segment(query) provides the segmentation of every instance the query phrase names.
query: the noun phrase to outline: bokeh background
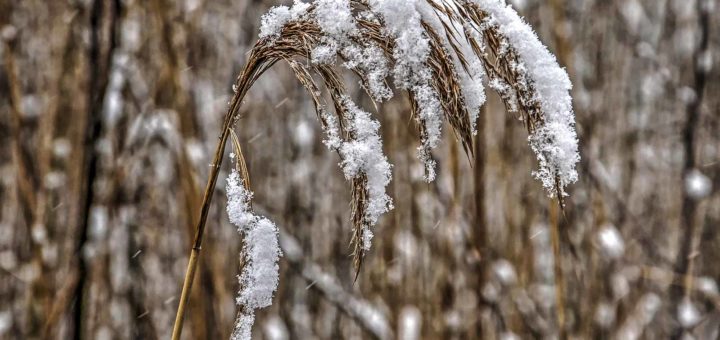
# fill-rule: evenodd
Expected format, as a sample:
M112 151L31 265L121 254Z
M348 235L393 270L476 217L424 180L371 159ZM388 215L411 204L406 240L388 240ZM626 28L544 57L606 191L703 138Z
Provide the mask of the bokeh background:
M396 208L382 218L375 232L374 245L355 284L350 255L350 191L337 164L340 159L321 144L322 134L310 101L285 64L275 66L255 85L243 105L236 129L249 167L256 209L279 224L286 255L281 261L280 286L272 306L259 312L253 335L259 339L363 339L377 337L408 339L484 339L547 338L604 339L717 338L720 325L720 265L720 8L716 0L510 0L571 75L581 155L580 181L571 187L564 213L529 174L536 165L522 124L493 94L482 114L474 159L468 159L450 131L434 154L440 167L436 183L422 181L423 169L415 155L419 141L406 98L399 94L375 111L394 176L388 189ZM271 0L78 0L74 1L2 0L0 8L0 339L142 339L169 338L209 165L234 80L256 38L261 15L273 5L288 3ZM226 161L215 195L183 335L185 339L227 339L234 325L241 239L225 214L224 179L231 165ZM346 81L366 109L375 109L349 74Z

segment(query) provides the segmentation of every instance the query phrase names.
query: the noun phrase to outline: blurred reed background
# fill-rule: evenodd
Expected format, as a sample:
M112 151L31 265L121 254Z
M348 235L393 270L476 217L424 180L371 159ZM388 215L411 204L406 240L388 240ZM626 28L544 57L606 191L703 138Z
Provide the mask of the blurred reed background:
M439 164L437 181L427 185L415 155L418 140L408 100L400 95L382 105L377 116L394 177L388 190L396 206L375 229L375 244L355 285L350 255L349 189L337 165L339 156L326 150L311 101L286 65L277 65L256 84L242 107L236 131L243 146L255 194L254 208L280 225L286 253L281 262L280 286L272 307L260 311L254 333L258 339L420 338L468 339L559 338L600 339L717 338L720 325L720 266L720 96L720 5L714 0L510 0L570 73L581 150L580 181L572 187L563 213L529 173L537 164L526 144L526 131L514 114L507 114L498 96L491 95L474 141L476 159L469 161L450 132L434 154ZM209 164L234 80L256 38L260 17L275 1L171 0L80 0L76 1L0 0L0 332L2 339L167 339L171 331ZM223 179L219 180L183 333L184 339L227 339L234 323L240 237L226 219ZM352 90L366 109L374 108L358 86ZM563 247L552 249L553 236L558 236ZM560 225L560 236L551 233L553 223Z

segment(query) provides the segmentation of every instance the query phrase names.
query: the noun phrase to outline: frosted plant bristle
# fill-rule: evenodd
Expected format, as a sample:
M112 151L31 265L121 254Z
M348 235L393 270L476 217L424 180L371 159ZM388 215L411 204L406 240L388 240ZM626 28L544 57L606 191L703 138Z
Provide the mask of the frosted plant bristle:
M280 32L286 23L292 20L298 20L306 13L310 6L310 5L299 0L295 0L292 7L282 6L273 7L269 12L262 16L259 37L262 38L279 36Z
M254 310L272 305L272 297L278 286L279 280L279 267L278 262L281 255L278 238L278 230L275 224L266 218L254 214L250 208L251 192L245 188L238 172L234 169L227 179L226 191L227 197L227 210L230 221L244 237L243 254L246 262L238 279L241 287L237 300L237 304L242 306L243 313L238 317L233 339L250 339L252 325L254 321Z
M538 102L542 110L544 124L536 128L529 138L530 145L538 158L539 169L532 174L540 180L550 195L566 195L564 187L577 181L578 175L575 166L579 160L578 141L570 92L572 86L566 71L558 65L557 60L540 41L532 29L511 7L501 0L470 0L478 7L488 13L488 24L496 26L501 34L507 39L507 47L515 50L519 58L518 63L515 67L516 71L524 73L527 84L518 84L527 88L531 87L535 90L533 100Z
M391 167L382 149L382 141L378 132L380 125L378 121L373 119L369 113L358 108L349 97L344 97L344 103L347 109L348 131L355 137L343 143L339 150L342 160L341 164L346 179L351 179L363 174L367 179L366 189L367 193L367 201L363 218L363 247L366 251L370 249L372 234L370 227L376 224L380 216L393 208L392 200L386 193L385 189L391 179Z

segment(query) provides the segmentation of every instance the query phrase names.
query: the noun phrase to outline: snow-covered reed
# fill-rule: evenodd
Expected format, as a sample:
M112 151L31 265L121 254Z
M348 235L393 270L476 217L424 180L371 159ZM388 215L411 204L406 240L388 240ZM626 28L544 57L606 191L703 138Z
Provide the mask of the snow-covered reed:
M279 267L278 263L281 253L278 238L278 230L275 224L267 218L254 214L251 209L250 202L253 194L245 187L238 171L234 170L227 179L226 193L228 198L227 209L230 221L244 237L244 267L239 279L241 289L236 302L243 307L231 339L249 339L251 335L251 328L254 322L255 314L255 309L263 308L271 305L273 296L279 281Z
M379 103L396 95L389 84L408 94L420 135L418 156L425 168L425 180L432 181L436 176L432 150L440 143L443 121L447 121L468 155L472 158L472 140L480 110L485 101L485 84L500 94L509 111L519 111L529 134L528 141L538 160L538 169L532 172L551 196L557 196L562 206L566 186L578 180L575 166L579 159L574 117L569 92L571 86L568 76L532 30L504 0L318 0L308 3L297 0L292 6L275 7L263 16L259 39L249 54L248 61L233 87L235 93L226 116L203 206L207 209L226 142L243 98L255 81L277 61L287 62L314 102L319 121L326 134L325 144L340 155L343 174L351 182L354 262L358 272L371 243L372 229L382 214L392 209L392 199L384 192L391 179L391 166L383 152L379 122L368 112L358 107L347 93L340 72L341 66L357 75L362 86L372 100ZM252 228L244 228L246 258L251 256L260 239L251 237ZM246 203L227 206L231 218L239 217L237 209L248 214L250 196L244 195L241 201ZM257 308L267 304L245 299L245 286L238 301L245 307ZM239 190L235 172L229 179L228 189ZM330 102L323 95L318 79L329 94ZM266 219L257 217L251 225L259 226ZM250 322L245 318L243 328ZM229 197L232 203L238 198Z

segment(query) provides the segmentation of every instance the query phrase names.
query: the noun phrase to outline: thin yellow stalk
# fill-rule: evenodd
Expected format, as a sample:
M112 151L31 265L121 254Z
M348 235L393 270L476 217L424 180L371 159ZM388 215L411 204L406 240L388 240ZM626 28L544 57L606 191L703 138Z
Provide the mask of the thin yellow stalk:
M244 95L244 91L235 94L229 109L225 116L220 139L217 145L212 163L208 181L203 198L199 220L196 228L196 232L191 250L187 269L183 285L175 321L173 328L172 339L179 340L181 335L185 312L196 270L205 228L211 201L221 165L226 143L229 137L234 116L240 102L239 98Z
M567 338L565 326L565 300L564 302L565 286L564 277L562 269L562 262L560 244L560 230L559 212L560 206L552 203L550 205L550 212L551 234L554 263L554 272L557 322L559 337L562 340Z

